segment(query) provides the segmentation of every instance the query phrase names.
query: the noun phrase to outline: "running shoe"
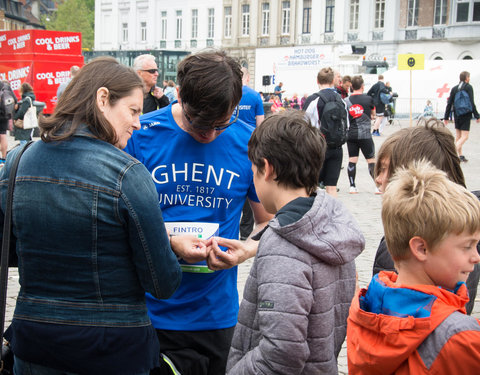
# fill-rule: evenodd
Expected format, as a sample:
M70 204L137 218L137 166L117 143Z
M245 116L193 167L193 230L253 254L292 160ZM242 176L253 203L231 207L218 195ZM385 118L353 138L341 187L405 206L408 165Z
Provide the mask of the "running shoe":
M372 132L372 136L380 136L379 130L375 130Z
M377 195L381 195L382 193L378 187L376 187L375 190L375 194Z
M460 162L468 162L468 158L467 160L464 155L460 155L459 158L460 158Z
M358 194L358 189L356 187L352 186L350 186L350 188L349 193L352 194Z

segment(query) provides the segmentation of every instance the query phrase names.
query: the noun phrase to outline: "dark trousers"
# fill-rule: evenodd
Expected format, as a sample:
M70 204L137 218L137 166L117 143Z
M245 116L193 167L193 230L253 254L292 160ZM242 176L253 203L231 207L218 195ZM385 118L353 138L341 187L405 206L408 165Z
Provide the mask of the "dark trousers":
M227 359L235 327L225 329L201 331L180 331L156 330L160 344L161 352L169 358L182 375L221 375L225 374ZM151 371L149 375L171 375L172 373L169 366L160 358L161 367Z
M240 239L243 240L247 239L253 230L254 224L254 219L253 212L249 203L248 199L247 198L243 207L242 215L240 225Z

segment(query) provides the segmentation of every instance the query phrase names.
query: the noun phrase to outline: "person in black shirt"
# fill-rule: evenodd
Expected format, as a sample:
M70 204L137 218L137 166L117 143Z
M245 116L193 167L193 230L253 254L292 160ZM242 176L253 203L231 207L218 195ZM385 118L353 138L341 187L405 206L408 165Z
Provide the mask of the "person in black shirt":
M145 54L136 57L133 64L133 68L143 80L145 85L143 109L144 114L161 108L169 105L169 99L163 94L163 89L157 86L158 72L158 68L153 55Z
M475 105L473 87L469 84L470 78L470 73L466 71L460 72L460 83L452 88L447 104L444 116L444 122L446 126L453 111L454 117L456 136L456 148L461 162L466 162L468 161L462 153L462 147L468 139L472 114L476 119L477 123L480 122L480 116ZM461 115L458 115L455 109L455 96L459 90L464 90L470 98L472 111Z

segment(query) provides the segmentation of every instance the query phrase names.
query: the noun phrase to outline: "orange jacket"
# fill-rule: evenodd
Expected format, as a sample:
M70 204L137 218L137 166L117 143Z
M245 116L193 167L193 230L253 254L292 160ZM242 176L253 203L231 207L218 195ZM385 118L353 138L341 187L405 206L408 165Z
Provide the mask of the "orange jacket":
M434 286L421 285L409 286L394 285L398 275L393 272L380 272L371 282L368 289L362 289L352 302L348 318L347 337L348 368L350 375L363 374L368 375L383 374L480 374L480 324L478 320L465 314L464 306L468 300L468 293L464 283L459 284L454 292ZM368 312L364 308L371 308L377 312Z

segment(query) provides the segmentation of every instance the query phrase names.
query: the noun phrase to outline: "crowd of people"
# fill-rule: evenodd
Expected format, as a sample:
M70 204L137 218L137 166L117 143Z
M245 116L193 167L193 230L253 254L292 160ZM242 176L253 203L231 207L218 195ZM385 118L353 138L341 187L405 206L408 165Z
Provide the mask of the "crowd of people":
M97 58L76 71L61 93L53 115L40 118L40 140L11 150L0 173L0 223L4 220L9 171L18 155L22 155L15 182L13 206L13 235L18 261L20 289L11 325L4 334L15 356L15 375L110 374L141 375L296 374L337 373L337 358L346 337L349 374L417 373L440 374L473 373L480 370L480 323L470 315L479 282L480 194L467 191L460 163L472 116L479 120L467 71L460 74L460 84L453 89L445 113L454 112L456 139L440 120L432 118L420 127L401 129L386 139L376 154L372 134L381 132L385 108L382 93L391 101L392 94L382 77L366 94L362 76L343 76L330 68L322 68L317 75L318 93L286 99L281 81L270 99L249 88L250 72L223 51L209 50L189 55L177 65L177 84L165 80L163 88L157 86L158 68L153 55L140 55L130 69L109 57ZM372 280L366 289L358 289L355 260L365 247L365 238L353 216L336 197L345 142L349 157L347 172L351 194L357 194L356 171L360 150L368 163L368 171L383 201L381 218L385 232L376 254ZM237 290L237 265L254 258L240 305ZM21 88L22 101L12 119L20 120L34 96L30 85ZM470 98L470 114L461 113L461 90ZM272 99L272 115L265 116L263 101Z

